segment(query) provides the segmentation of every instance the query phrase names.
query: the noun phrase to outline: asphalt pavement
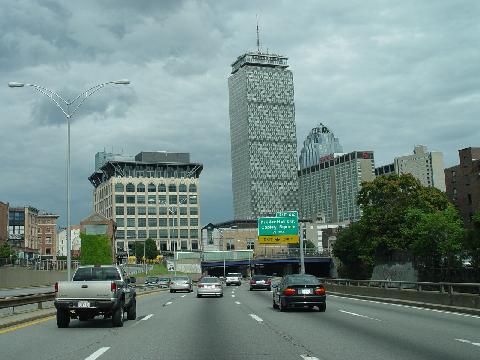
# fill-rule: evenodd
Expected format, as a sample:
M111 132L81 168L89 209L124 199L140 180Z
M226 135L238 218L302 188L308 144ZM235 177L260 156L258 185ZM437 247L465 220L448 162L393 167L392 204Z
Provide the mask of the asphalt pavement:
M139 297L137 305L137 320L125 322L123 328L113 328L110 321L100 319L87 322L72 320L68 329L58 329L53 317L7 329L0 330L0 346L2 359L86 359L90 360L125 359L297 359L301 360L330 359L409 359L480 359L480 316L459 314L398 305L328 296L326 313L304 310L282 313L272 308L272 294L267 291L248 291L248 286L237 287L224 287L224 298L196 298L195 293L179 293L159 292Z

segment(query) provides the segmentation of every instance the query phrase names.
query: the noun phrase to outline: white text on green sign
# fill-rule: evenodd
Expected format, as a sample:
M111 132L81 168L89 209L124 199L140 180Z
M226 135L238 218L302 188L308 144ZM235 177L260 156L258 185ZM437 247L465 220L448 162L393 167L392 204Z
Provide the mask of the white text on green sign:
M280 235L298 235L298 221L296 218L278 217L266 217L264 218L258 218L258 228L259 236Z
M298 219L298 211L283 211L279 212L276 212L276 217L294 217Z

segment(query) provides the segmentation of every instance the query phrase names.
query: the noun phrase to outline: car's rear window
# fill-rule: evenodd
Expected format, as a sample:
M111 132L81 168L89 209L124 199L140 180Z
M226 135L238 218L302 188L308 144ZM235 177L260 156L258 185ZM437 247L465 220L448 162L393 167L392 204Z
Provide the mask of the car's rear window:
M120 275L116 268L110 267L89 267L85 268L79 268L76 272L73 278L73 281L112 281L121 280Z
M175 277L171 280L174 281L187 281L190 279L187 277Z
M201 279L201 283L218 283L219 281L219 279L215 277L206 277L208 278L203 278Z
M287 279L287 283L295 285L295 284L299 285L303 284L308 285L319 285L320 283L318 279L314 276L308 275L300 275L296 276L289 276Z
M265 275L256 275L252 277L254 278L252 279L257 280L268 280L268 277Z
M241 277L241 274L239 273L229 273L228 272L227 277Z
M158 279L155 277L148 277L147 280L150 281L155 281Z
M168 281L171 279L169 278L160 278L159 281Z

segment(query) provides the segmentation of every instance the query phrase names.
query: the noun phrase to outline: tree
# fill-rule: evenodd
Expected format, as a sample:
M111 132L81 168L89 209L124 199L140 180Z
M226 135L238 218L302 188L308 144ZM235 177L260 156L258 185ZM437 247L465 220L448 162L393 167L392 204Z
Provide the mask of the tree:
M145 255L146 259L152 260L156 258L159 254L155 241L150 238L145 241ZM134 252L137 259L142 259L144 255L144 242L139 241L134 243Z
M80 260L82 265L108 265L112 264L112 252L111 243L109 237L105 235L88 235L84 233L80 233L81 243L81 253Z
M473 228L467 231L463 242L464 256L469 259L472 267L477 270L479 277L480 275L480 210L473 215L472 220Z
M3 243L0 247L0 258L5 258L9 259L14 263L17 258L17 257L16 253L8 243Z

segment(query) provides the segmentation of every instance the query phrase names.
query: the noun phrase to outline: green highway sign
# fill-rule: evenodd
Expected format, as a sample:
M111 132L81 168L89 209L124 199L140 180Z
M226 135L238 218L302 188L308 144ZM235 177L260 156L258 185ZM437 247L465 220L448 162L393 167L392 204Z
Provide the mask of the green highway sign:
M292 217L265 217L261 218L258 218L258 235L261 236L292 235L298 235L298 218Z

